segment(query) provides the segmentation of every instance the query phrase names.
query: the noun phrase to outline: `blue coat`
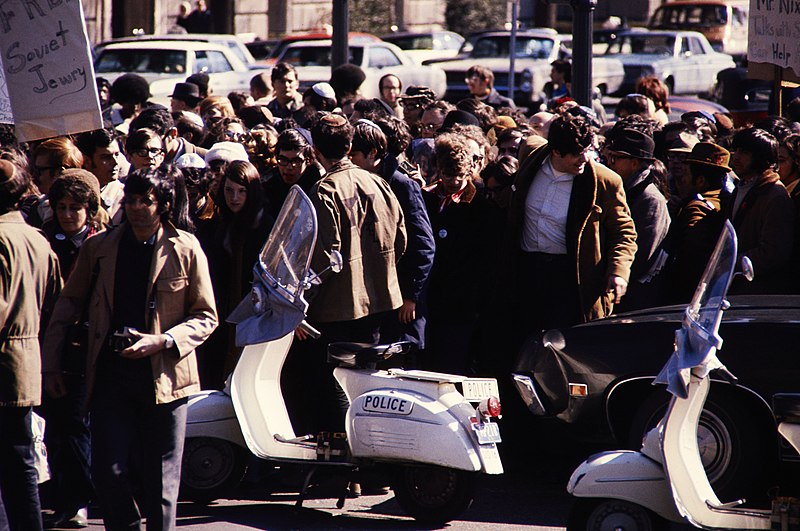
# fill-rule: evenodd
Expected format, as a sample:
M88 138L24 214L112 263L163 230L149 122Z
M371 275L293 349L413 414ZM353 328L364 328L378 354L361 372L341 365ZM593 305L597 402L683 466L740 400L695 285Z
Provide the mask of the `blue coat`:
M407 235L407 250L397 264L398 279L402 295L404 300L412 300L417 303L416 320L408 325L401 325L398 339L415 342L419 348L424 348L424 334L426 319L426 298L425 294L428 278L433 265L435 250L435 244L430 221L424 202L420 185L399 169L400 164L394 156L387 156L384 161L381 173L396 196L404 213L404 218ZM396 320L396 315L391 317Z

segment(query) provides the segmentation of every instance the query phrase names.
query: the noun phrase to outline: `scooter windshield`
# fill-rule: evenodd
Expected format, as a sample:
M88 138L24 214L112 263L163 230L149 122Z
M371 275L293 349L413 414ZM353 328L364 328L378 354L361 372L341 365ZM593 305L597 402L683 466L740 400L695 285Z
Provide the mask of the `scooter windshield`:
M277 290L292 303L300 296L304 289L304 281L310 265L311 256L315 245L317 232L317 220L315 210L309 199L301 189L295 185L291 189L259 257L259 267L266 283Z
M684 399L687 395L687 388L692 372L703 378L712 370L724 367L716 355L716 351L722 346L722 340L717 333L723 312L726 307L725 297L734 273L737 254L737 242L735 232L730 222L726 222L704 273L697 287L691 302L685 311L682 328L676 331L674 352L654 382L667 384L669 392Z

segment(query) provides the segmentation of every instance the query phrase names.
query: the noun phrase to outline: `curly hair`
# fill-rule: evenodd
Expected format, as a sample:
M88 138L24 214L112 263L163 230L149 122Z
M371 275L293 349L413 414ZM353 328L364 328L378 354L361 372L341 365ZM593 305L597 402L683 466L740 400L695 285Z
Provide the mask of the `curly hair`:
M575 116L568 114L563 114L553 120L550 126L548 134L548 143L552 150L558 152L562 155L570 154L577 155L594 144L595 134L591 125L588 119L582 116Z
M472 155L472 150L468 143L468 139L462 135L455 132L444 133L436 137L435 144L435 153L437 170L442 174L449 175L471 175L473 162Z

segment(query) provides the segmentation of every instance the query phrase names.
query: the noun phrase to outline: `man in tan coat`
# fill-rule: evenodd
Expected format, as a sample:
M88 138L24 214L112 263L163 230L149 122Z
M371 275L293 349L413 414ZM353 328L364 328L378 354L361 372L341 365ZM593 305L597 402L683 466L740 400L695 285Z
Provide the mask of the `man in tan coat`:
M200 390L195 350L209 336L218 323L206 258L195 236L177 229L168 220L174 200L174 179L169 170L157 169L129 174L125 184L124 206L127 219L121 226L91 238L83 244L73 272L55 308L44 344L44 377L47 392L56 397L63 393L60 358L66 327L77 320L88 300L89 334L86 373L92 437L92 474L107 529L138 529L144 516L150 529L174 529L186 419L187 397ZM128 475L132 452L143 456L136 475L141 481L142 504L137 506Z
M38 231L27 225L17 208L19 201L29 185L29 177L8 161L0 160L0 529L23 530L41 530L42 524L32 437L32 406L40 405L41 389L39 334L42 309L50 307L61 286L58 262L47 241Z
M589 321L609 315L625 294L636 249L636 234L620 176L602 165L591 161L589 155L594 145L594 134L586 118L567 115L558 118L551 124L548 135L548 144L531 153L519 169L514 186L509 222L513 263L515 267L515 290L519 298L520 332L526 335L543 329L561 327Z

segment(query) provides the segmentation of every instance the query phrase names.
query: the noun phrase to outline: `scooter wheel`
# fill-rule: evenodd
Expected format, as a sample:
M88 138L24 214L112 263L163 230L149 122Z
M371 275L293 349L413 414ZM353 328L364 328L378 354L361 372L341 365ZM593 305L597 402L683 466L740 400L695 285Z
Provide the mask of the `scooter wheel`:
M475 484L475 473L448 468L429 466L414 466L408 465L400 469L392 486L398 503L404 511L418 521L428 524L443 524L455 519L469 508L474 498Z
M186 438L183 454L181 476L181 497L202 504L207 504L228 494L240 483L247 469L247 457L244 449L228 441L209 437Z
M631 531L656 531L664 528L665 521L647 509L633 503L621 500L611 499L582 499L577 500L571 512L567 528L568 531L614 531L618 530Z

